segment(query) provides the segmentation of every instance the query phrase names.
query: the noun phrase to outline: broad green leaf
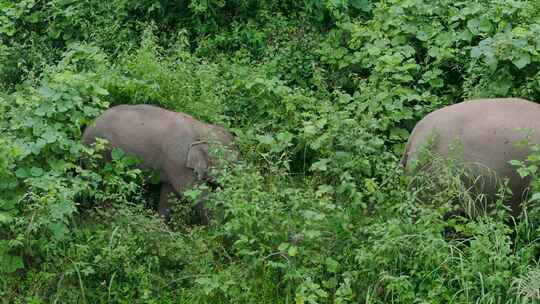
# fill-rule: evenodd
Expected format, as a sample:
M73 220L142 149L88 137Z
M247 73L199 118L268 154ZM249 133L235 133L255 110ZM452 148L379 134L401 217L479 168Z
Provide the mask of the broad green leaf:
M11 216L6 212L0 212L0 224L5 224L12 220L14 218Z
M311 168L309 169L312 171L325 171L327 170L327 166L330 161L330 159L320 159L320 160L312 164Z
M294 135L289 132L285 131L286 132L281 132L277 134L277 139L281 142L288 142L292 141Z
M34 177L39 177L43 175L44 171L42 168L36 167L32 167L30 170L30 174Z
M482 51L480 47L476 46L478 47L474 47L471 49L470 56L473 58L478 58L482 55Z
M96 93L100 95L109 95L109 92L105 89L100 87L96 87L95 90Z
M19 168L15 171L15 175L19 178L25 178L30 176L30 171L26 168Z
M525 37L530 32L527 29L519 26L514 28L513 27L512 32L513 34L518 37Z
M51 98L57 94L56 91L55 91L48 86L41 86L38 90L39 93L44 97L48 99Z
M521 177L523 178L528 176L530 175L529 171L525 168L518 168L517 171L520 176Z
M512 60L512 62L517 68L521 69L528 65L531 61L530 55L526 53L522 53Z
M480 21L477 19L471 19L467 21L467 27L470 31L470 32L474 34L478 34L479 32Z
M522 166L523 164L523 162L518 160L510 160L509 163L514 166Z
M372 5L370 1L368 0L350 0L350 2L349 2L351 6L364 12L368 13L372 11Z
M485 33L490 32L492 29L492 24L490 20L486 18L481 18L479 23L478 26L478 30Z
M535 202L540 201L540 192L536 192L532 194L529 200L530 201Z
M405 129L401 128L392 128L390 131L390 137L393 139L398 140L407 139L409 136L409 131Z
M326 267L327 265L327 270L331 273L336 273L339 267L339 263L335 260L330 257L327 257L325 261Z
M416 35L417 38L421 41L427 41L429 38L428 34L426 32L422 31L418 31Z
M24 268L23 259L19 256L13 256L7 253L4 253L0 252L0 273L12 273L20 269Z
M290 246L287 252L289 256L294 257L298 254L298 247L294 246Z
M0 240L0 274L11 273L15 271L24 267L23 261L20 256L12 255L9 251L11 246L9 244L7 240Z
M270 146L274 144L274 142L275 142L273 137L269 135L259 135L261 136L257 136L258 141L263 144L266 145Z
M113 160L120 160L125 154L121 149L115 148L111 150L111 156Z

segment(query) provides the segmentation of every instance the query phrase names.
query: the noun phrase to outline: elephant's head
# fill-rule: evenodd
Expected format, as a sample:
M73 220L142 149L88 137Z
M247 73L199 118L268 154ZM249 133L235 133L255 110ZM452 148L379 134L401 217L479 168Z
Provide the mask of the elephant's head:
M208 179L209 177L207 173L209 169L214 166L215 162L211 155L210 149L213 144L221 145L229 151L223 156L230 161L236 161L237 157L237 153L234 144L234 136L228 131L220 126L205 124L201 128L200 140L191 143L187 158L187 166L195 171L200 178L204 179Z

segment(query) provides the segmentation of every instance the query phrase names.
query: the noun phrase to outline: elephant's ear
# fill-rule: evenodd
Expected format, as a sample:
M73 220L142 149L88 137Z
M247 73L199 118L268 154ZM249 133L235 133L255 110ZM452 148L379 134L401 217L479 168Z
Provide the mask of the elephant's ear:
M203 178L205 175L210 165L209 151L208 145L206 141L198 141L191 144L190 148L188 153L186 166L194 170L197 174L199 178Z

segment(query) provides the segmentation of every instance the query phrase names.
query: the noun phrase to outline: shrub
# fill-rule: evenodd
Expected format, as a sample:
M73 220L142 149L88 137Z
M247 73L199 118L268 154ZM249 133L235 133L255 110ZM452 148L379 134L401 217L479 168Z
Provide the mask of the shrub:
M412 126L425 114L440 107L474 97L514 96L534 99L538 98L538 4L534 1L483 0L474 2L407 0L258 1L244 0L216 1L0 1L0 159L0 296L8 302L39 302L324 303L471 303L524 303L536 300L538 212L534 181L532 197L521 217L511 223L499 209L475 217L447 216L448 212L473 202L453 167L440 162L439 175L404 177L397 163ZM216 170L218 182L207 203L216 215L210 225L202 226L188 220L194 188L176 205L172 223L166 225L154 215L152 191L133 157L114 149L112 163L99 161L105 141L90 149L79 142L84 128L107 107L124 103L148 103L187 113L199 119L231 128L243 157L235 167L223 164ZM536 178L535 153L518 167L520 173Z

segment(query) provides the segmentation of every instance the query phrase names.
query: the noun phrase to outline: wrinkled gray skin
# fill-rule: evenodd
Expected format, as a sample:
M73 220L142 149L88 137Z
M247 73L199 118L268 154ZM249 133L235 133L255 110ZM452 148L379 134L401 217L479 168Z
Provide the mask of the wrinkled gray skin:
M232 147L233 143L233 135L221 127L201 122L186 114L175 112L149 105L119 105L109 109L99 116L93 124L87 127L83 135L83 143L91 145L99 138L107 139L112 147L120 148L127 154L139 157L142 161L142 167L156 170L160 174L161 188L159 208L159 214L169 220L170 209L169 196L173 193L180 198L185 189L197 182L208 178L207 171L214 164L209 154L209 141ZM198 205L199 211L203 211L203 220L208 220L201 201ZM110 160L110 154L107 152L106 159Z
M516 173L516 168L508 163L511 159L522 160L531 152L527 147L516 147L516 142L525 138L526 132L516 129L527 128L534 131L530 139L530 143L540 143L540 105L523 99L513 98L499 98L497 99L482 99L464 102L449 106L433 112L428 115L417 124L411 133L402 162L409 174L412 161L418 158L419 153L429 139L433 139L431 151L445 157L449 157L449 146L455 146L456 140L461 144L460 156L462 164L468 164L474 174L484 174L488 171L493 171L498 178L509 178L509 186L513 193L510 202L510 207L514 216L519 215L521 202L530 181L522 178ZM485 183L479 191L483 192L489 198L493 198L497 191L498 184L494 178L486 178Z

